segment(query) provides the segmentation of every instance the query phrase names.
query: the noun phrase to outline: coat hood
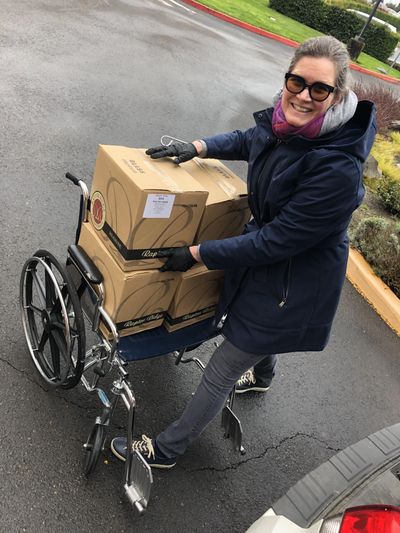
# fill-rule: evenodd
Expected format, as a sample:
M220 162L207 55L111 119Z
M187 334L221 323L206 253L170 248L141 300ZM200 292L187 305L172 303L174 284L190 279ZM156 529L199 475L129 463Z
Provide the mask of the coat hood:
M288 138L287 143L293 144L293 146L300 145L311 150L320 148L336 150L338 149L354 156L364 163L371 149L375 136L377 128L376 123L376 111L373 103L369 101L360 101L352 118L345 124L339 128L319 137L312 139L308 139L302 136L293 136ZM266 120L271 128L272 118L273 108L269 108L254 115L257 124Z

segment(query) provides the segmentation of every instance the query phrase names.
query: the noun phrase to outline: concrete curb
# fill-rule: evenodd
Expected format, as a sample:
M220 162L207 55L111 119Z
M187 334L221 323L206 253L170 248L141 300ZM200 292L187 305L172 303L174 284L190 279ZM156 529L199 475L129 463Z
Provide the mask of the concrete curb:
M400 300L379 277L376 276L370 266L359 252L353 249L350 249L347 271L347 277L352 284L374 309L377 313L391 328L396 334L400 336Z
M277 41L289 46L298 47L300 43L267 31L235 18L215 10L200 3L195 0L181 0L182 2L196 8L197 9L205 12L215 17L257 34ZM400 80L387 75L375 72L355 64L351 62L350 67L352 69L372 76L394 84L400 84Z

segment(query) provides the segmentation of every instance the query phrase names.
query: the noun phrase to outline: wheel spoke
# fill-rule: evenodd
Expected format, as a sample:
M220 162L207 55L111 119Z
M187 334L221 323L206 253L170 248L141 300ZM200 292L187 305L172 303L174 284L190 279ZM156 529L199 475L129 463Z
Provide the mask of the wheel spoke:
M31 272L34 284L37 290L38 298L39 296L40 303L43 308L46 308L46 304L45 289L44 289L42 281L38 275L36 271L32 270Z
M55 303L55 291L53 282L49 273L46 268L45 275L45 289L46 308L50 309L51 308L52 308Z
M60 351L54 335L50 332L50 340L51 354L53 369L54 374L57 379L60 379Z
M31 303L28 307L30 309L36 314L40 315L41 317L42 313L42 310L36 306Z
M65 362L69 364L69 358L67 353L65 340L64 338L57 329L53 329L51 333L51 334L55 341L59 352L59 356L61 356Z
M42 352L46 343L49 338L49 333L44 330L38 346L38 351L41 352Z
M62 298L67 311L68 313L68 306L71 305L67 303L68 293L68 288L65 283L58 286L60 287ZM52 313L56 315L60 314L61 308L61 302L57 294L54 305L52 309Z

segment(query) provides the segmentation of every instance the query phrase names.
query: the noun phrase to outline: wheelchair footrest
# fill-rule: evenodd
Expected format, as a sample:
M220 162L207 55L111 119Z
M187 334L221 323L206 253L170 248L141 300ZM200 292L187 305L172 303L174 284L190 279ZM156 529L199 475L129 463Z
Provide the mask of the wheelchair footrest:
M238 418L233 412L229 406L225 406L222 413L221 425L225 431L224 436L228 438L232 439L232 443L235 451L240 451L241 455L242 454L246 453L242 445L242 434L243 434L240 420Z
M132 505L134 505L140 514L146 510L149 500L151 487L153 480L151 468L138 451L136 451L128 454L125 473L125 492Z

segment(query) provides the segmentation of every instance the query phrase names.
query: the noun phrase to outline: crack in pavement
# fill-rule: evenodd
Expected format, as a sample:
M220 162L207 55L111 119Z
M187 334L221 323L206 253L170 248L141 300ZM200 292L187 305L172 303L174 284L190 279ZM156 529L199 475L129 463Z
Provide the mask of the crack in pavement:
M277 450L286 443L299 437L304 437L309 438L322 444L329 450L336 452L342 451L342 448L335 448L331 446L326 442L316 437L303 433L299 432L292 436L283 438L278 444L273 446L269 446L261 453L259 455L247 458L234 464L223 468L211 467L203 467L196 469L188 469L179 465L178 466L189 473L199 472L206 471L221 472L225 472L231 470L235 470L243 465L252 461L260 459L266 456L267 453L272 450Z
M269 446L261 453L259 455L247 458L234 464L223 468L209 467L203 467L196 469L188 469L180 465L177 466L188 473L212 471L217 472L224 472L237 469L243 465L255 460L263 458L269 451L278 449L286 443L299 437L305 437L323 444L327 449L338 453L343 448L335 448L331 446L323 440L308 434L299 432L292 436L283 438L277 445ZM96 407L81 404L70 398L68 399L61 395L55 390L53 395L67 404L72 405L82 410L84 410L87 418L92 417L92 413L89 411L94 411ZM47 389L30 376L26 371L15 366L7 359L0 357L0 362L2 362L17 372L23 375L30 382L38 386L44 392L48 393L50 389ZM119 430L126 429L122 427L118 423L112 425Z
M40 388L40 389L46 393L49 393L52 389L46 388L37 381L32 377L30 375L27 371L19 368L14 365L8 360L4 358L0 357L0 362L4 363L17 372L25 377L29 382L34 384ZM69 405L73 405L87 412L95 409L97 408L93 406L84 405L74 401L73 399L68 399L61 395L54 388L54 396L63 401Z
M23 374L26 379L30 382L35 384L36 385L45 392L48 392L49 389L47 389L31 377L30 376L27 372L27 371L21 369L15 366L8 360L4 358L0 357L0 362L4 363L14 370L21 374Z

